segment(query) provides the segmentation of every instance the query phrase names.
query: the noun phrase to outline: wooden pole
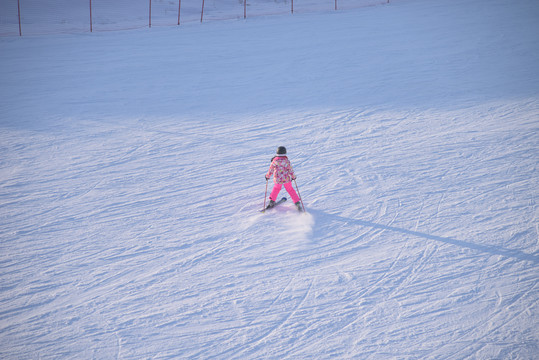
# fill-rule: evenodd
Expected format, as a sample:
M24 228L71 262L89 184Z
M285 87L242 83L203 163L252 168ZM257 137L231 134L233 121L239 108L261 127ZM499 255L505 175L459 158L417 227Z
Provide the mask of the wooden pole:
M90 31L93 32L93 28L92 11L92 0L89 0L90 14Z
M152 8L151 4L151 0L149 0L149 28L151 28L151 8Z
M181 0L179 0L178 15L178 23L176 24L180 25L180 20L181 4Z
M202 4L201 17L201 24L203 20L204 6L204 0L202 0Z
M19 35L22 36L21 18L20 7L20 0L18 0L18 13L19 29Z

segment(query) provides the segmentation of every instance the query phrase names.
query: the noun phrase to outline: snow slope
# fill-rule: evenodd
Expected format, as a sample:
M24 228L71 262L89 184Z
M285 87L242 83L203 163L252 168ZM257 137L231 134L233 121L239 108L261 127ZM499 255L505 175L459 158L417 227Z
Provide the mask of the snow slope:
M539 248L537 219L539 98L539 4L532 0L412 0L356 10L218 22L121 32L0 38L0 357L7 359L107 358L294 359L536 359L539 352L538 315ZM297 214L289 202L263 215L264 174L278 145L287 145L308 214Z

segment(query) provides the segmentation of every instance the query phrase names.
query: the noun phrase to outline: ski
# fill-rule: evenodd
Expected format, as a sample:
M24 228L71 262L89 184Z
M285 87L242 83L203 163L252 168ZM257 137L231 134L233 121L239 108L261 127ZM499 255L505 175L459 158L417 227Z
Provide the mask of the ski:
M286 201L287 199L288 198L284 197L282 198L276 202L275 203L273 207L269 207L268 205L265 209L259 210L261 212L265 212L265 211L273 208Z

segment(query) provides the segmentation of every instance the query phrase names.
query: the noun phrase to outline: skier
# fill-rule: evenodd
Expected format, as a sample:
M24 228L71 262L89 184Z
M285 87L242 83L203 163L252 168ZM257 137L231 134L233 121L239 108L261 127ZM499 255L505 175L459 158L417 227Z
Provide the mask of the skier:
M287 152L285 146L279 146L277 149L276 155L272 158L270 168L265 176L266 182L274 173L274 187L269 197L270 201L267 209L274 207L279 193L283 185L291 197L295 205L299 211L302 211L301 200L292 186L291 181L296 179L295 175L290 162L286 154Z

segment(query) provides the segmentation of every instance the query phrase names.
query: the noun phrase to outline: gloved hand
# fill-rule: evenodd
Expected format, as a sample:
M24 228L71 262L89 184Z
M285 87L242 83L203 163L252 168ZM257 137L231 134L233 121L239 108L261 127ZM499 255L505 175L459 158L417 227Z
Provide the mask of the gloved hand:
M267 182L269 179L266 175L265 178Z

